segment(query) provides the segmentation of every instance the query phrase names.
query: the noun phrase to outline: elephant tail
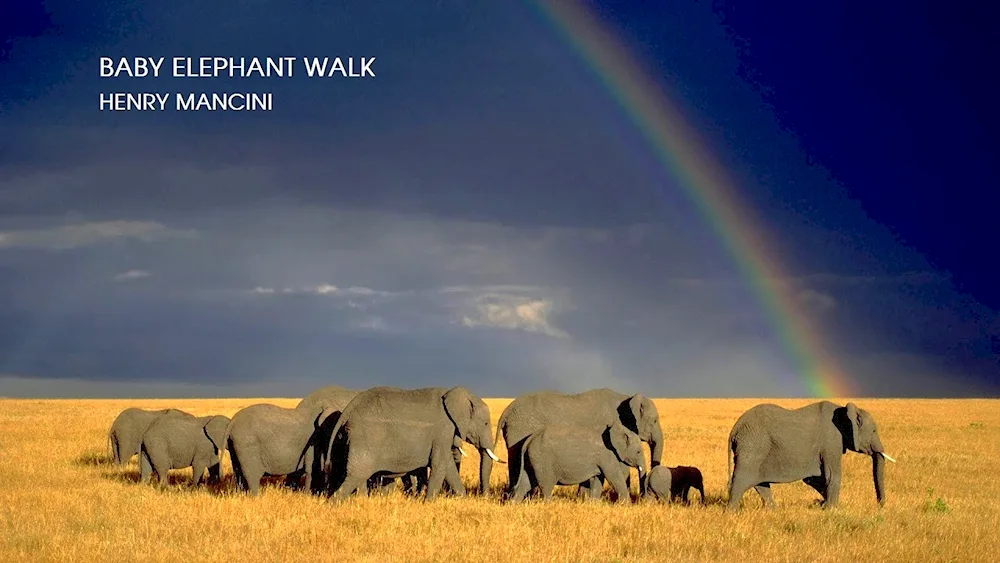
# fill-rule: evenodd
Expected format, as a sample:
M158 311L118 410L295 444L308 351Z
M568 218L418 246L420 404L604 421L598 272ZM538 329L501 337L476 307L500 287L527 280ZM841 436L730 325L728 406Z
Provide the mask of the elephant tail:
M326 456L323 465L323 471L330 474L333 470L333 452L335 443L336 443L338 434L345 423L351 410L352 405L350 402L342 411L329 436L328 444L326 444Z
M120 458L117 446L117 441L113 431L109 431L107 437L107 443L109 456L116 465L120 464L119 458Z
M500 417L498 421L494 442L494 448L498 447L500 439L505 433L504 431L507 423L507 419L509 412L509 405L508 408L505 408Z
M736 446L735 435L736 427L734 426L729 435L727 442L727 474L730 487L732 483L734 460L734 454Z

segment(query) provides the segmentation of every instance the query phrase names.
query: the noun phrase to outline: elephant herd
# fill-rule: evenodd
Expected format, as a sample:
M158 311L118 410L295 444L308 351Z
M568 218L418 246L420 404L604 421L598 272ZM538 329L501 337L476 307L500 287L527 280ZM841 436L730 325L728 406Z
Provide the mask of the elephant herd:
M242 408L231 419L221 415L198 417L176 409L149 411L130 407L118 414L107 437L113 462L122 466L138 453L141 482L148 482L154 471L163 485L169 470L193 467L193 486L199 485L207 468L210 480L219 481L222 452L229 451L237 488L256 496L264 476L284 476L286 485L299 489L304 479L311 492L341 499L354 493L386 490L401 477L405 491L433 499L445 489L459 496L467 494L459 474L467 443L480 452L478 494L487 495L494 463L507 463L508 478L503 497L509 502L520 502L535 488L548 500L556 485L577 485L580 497L600 498L605 482L610 484L619 503L631 498L631 468L637 469L640 497L668 501L679 497L688 502L688 490L694 487L705 501L701 471L695 467L663 467L664 434L655 402L641 394L627 395L607 388L573 394L542 390L517 397L501 414L494 434L488 405L465 387L408 389L377 386L361 392L330 385L313 392L292 409L260 403ZM743 494L753 486L768 508L774 505L769 484L802 480L820 493L824 507L837 505L841 482L841 456L848 450L872 456L876 498L881 505L885 502L884 460L895 461L885 453L872 415L852 403L842 406L824 400L792 411L772 404L756 405L738 418L728 439L730 483L728 509L738 509ZM505 462L492 450L502 437L507 449ZM649 464L640 444L649 444Z

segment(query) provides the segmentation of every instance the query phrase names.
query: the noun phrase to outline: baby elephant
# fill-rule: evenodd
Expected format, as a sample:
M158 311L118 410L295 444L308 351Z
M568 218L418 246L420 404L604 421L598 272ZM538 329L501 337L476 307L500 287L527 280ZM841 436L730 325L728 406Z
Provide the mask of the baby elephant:
M192 487L198 485L202 479L205 469L209 469L210 479L215 481L219 480L221 455L225 448L223 441L230 421L228 417L218 415L197 418L193 417L164 417L157 420L144 433L140 449L140 466L141 482L148 482L152 473L156 471L161 486L168 485L168 470L193 467L193 478Z
M646 484L646 498L656 498L663 502L673 501L679 497L683 500L685 504L689 504L688 492L692 487L700 492L702 506L706 503L704 491L702 474L698 468L688 466L668 467L660 465L649 472Z
M522 501L534 487L539 487L544 499L551 500L555 485L576 485L601 477L612 483L619 503L630 498L623 466L637 467L641 479L646 469L646 462L639 437L616 420L602 431L562 425L551 425L526 439L521 450L523 472L512 493L511 501L516 502Z

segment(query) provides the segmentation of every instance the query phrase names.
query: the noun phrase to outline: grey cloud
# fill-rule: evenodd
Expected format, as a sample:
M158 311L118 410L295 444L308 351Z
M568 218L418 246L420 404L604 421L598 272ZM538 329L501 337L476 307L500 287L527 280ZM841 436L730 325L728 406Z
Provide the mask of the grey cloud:
M144 270L133 269L117 274L113 277L113 280L121 282L146 278L152 276L151 272Z
M834 309L837 305L837 301L834 297L827 293L811 289L803 289L798 292L795 297L798 302L815 311L824 312Z
M105 243L116 240L132 239L147 242L181 238L192 238L197 234L193 231L173 229L155 221L137 221L117 220L61 225L38 229L19 230L0 232L0 249L9 248L28 248L64 250Z

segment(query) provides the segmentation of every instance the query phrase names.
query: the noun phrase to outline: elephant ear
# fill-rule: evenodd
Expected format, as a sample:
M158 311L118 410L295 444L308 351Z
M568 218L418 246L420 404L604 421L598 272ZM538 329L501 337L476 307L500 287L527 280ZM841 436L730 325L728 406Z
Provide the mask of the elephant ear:
M226 432L230 419L224 416L219 415L211 417L204 427L204 432L209 439L221 454L225 449Z
M444 394L443 401L446 412L449 417L455 425L457 430L457 435L464 441L471 428L475 406L471 392L463 387L454 387Z
M849 402L846 406L846 411L852 433L849 443L854 447L850 448L854 451L859 451L859 439L861 435L861 419L859 410L853 402Z
M620 459L625 459L628 451L628 440L626 427L620 424L612 424L608 429L610 443Z
M636 432L641 432L641 424L644 419L647 402L649 401L643 394L638 393L629 398L629 407L633 417L634 417L635 427L633 430Z

